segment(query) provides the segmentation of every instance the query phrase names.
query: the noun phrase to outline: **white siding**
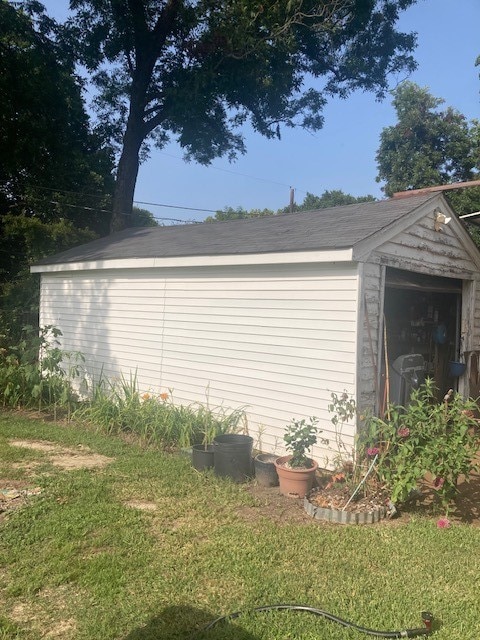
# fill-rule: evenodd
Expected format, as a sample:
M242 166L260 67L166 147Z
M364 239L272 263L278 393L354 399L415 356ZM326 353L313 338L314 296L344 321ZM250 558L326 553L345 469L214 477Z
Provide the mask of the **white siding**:
M255 436L262 429L262 449L281 451L284 425L292 419L314 415L320 418L325 437L335 439L327 408L332 392L356 394L356 337L358 278L355 266L351 264L323 265L293 265L183 269L142 269L62 273L42 276L41 307L41 325L53 324L63 331L63 349L85 353L89 374L98 379L101 371L107 376L129 375L137 370L140 389L156 392L172 389L176 403L205 402L207 388L211 406L222 404L227 407L247 406L249 432ZM313 453L321 464L327 452L319 446ZM345 437L347 444L353 444L352 425Z

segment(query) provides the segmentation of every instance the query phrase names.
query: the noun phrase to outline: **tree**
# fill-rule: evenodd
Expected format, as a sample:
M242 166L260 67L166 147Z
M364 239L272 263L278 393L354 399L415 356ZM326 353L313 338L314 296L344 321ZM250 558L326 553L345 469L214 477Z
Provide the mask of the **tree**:
M432 96L426 88L422 88L411 82L405 82L395 90L393 102L397 115L397 124L383 129L380 139L380 145L376 158L378 165L378 174L377 181L385 180L383 191L390 197L394 192L476 179L479 167L480 131L478 122L469 123L461 113L450 107L440 110L445 101ZM473 195L480 205L479 193L472 190L467 194L449 196L467 206Z
M379 150L376 157L379 171L377 181L385 180L383 191L390 197L394 192L478 179L480 166L480 123L477 119L470 122L458 111L450 107L442 110L438 107L444 104L444 100L432 96L427 89L410 82L404 82L394 93L393 103L397 113L398 124L385 128L381 133ZM480 187L445 192L446 199L458 215L472 213L480 210ZM480 232L478 227L467 220L467 226L474 241L480 248Z
M294 205L293 213L314 210L363 202L375 201L374 197L370 195L357 197L346 194L340 190L336 190L330 191L326 190L321 196L317 196L308 192L301 205ZM278 215L290 213L290 207L286 207L278 210L276 212L270 209L253 209L249 211L239 207L235 209L231 207L225 207L224 209L216 212L215 216L208 216L204 222L222 221L246 218L259 217L274 215Z
M301 205L295 205L294 211L307 211L347 205L364 202L375 201L375 198L371 195L356 197L345 193L341 190L326 190L320 197L308 192ZM288 206L282 211L286 213L290 210Z
M241 207L234 208L230 207L225 207L224 209L216 212L214 216L208 216L205 220L205 222L223 221L240 219L275 215L275 211L266 208L262 210L258 209L247 210Z
M40 217L44 222L62 217L71 220L80 227L89 227L98 232L105 232L109 194L113 188L111 152L104 146L100 138L92 133L82 99L82 85L74 73L74 61L63 37L62 29L52 20L45 15L42 5L34 1L25 2L19 10L4 0L0 0L0 149L0 218L7 213Z
M32 261L108 232L113 184L113 160L111 152L91 130L82 97L82 85L74 72L74 60L63 36L63 30L52 20L46 16L42 5L34 0L25 1L19 9L4 0L0 0L0 308L0 332L19 324L25 311L34 309L38 300L38 282L29 273L29 266Z
M320 129L323 123L322 109L331 95L346 97L356 89L371 90L380 98L386 92L388 73L414 69L415 65L410 55L415 43L414 35L396 32L395 25L400 11L413 4L416 0L268 0L263 3L249 0L71 0L72 17L69 24L73 40L78 46L79 58L91 73L99 91L96 102L103 126L120 144L111 229L121 229L131 211L140 158L152 142L161 147L173 136L186 152L186 157L208 165L213 158L226 155L232 158L246 150L240 127L249 119L255 131L267 137L279 137L281 126ZM322 82L320 90L307 86L312 79Z
M129 220L127 226L132 227L149 227L158 226L158 223L155 218L153 214L148 210L141 208L133 207L131 220Z

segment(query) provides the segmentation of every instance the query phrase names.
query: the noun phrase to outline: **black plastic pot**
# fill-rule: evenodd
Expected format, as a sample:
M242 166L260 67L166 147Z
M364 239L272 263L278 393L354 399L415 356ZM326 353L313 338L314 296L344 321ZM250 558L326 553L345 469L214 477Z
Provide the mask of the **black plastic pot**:
M214 468L214 450L213 445L208 445L205 449L205 445L198 444L192 446L192 464L194 468L198 471L203 471L210 468Z
M255 477L259 485L263 487L271 487L278 486L279 480L274 462L278 456L271 454L258 454L254 460Z
M252 464L253 437L241 434L225 434L215 437L213 444L214 448L214 464L215 474L222 477L228 477L232 479L236 482L245 482L253 475Z

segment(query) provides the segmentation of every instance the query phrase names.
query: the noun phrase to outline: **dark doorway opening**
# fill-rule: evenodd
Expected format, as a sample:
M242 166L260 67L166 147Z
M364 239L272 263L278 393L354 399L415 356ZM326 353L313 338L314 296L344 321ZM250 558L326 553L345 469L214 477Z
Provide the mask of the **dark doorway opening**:
M459 361L461 349L461 328L462 284L460 280L418 274L389 268L386 274L384 308L386 351L384 359L383 376L385 380L385 362L388 361L389 373L393 376L403 376L402 366L414 363L417 368L413 373L415 386L422 377L416 373L423 367L423 375L433 378L438 389L439 399L451 388L458 389L458 372L454 371L451 363ZM413 360L405 356L416 354L422 357ZM399 404L404 404L398 397L389 399Z

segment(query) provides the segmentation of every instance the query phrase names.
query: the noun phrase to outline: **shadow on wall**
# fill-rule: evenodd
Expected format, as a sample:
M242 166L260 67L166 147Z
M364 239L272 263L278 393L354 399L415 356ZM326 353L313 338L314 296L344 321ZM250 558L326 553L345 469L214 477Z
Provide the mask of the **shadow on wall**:
M147 624L134 630L121 640L257 640L257 638L233 622L221 623L206 632L201 631L209 623L217 617L210 613L192 606L187 605L183 606L174 606L166 608L157 616L153 617Z
M81 385L80 391L84 394L92 389L92 385L104 374L108 376L118 368L111 353L108 336L109 330L106 320L110 313L109 284L105 281L96 281L93 289L91 282L80 275L67 274L62 282L61 297L55 302L56 308L50 309L53 316L51 323L62 331L61 341L63 350L70 352L80 352L85 358L86 381Z

